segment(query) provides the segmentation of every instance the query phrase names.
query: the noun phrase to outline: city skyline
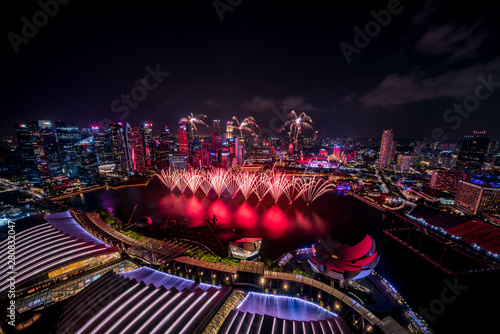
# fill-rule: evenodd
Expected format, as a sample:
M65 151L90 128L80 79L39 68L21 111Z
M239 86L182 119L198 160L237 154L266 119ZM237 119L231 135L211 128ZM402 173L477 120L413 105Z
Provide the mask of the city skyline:
M485 333L493 332L496 307L482 307L500 298L500 187L500 54L500 3L490 0L403 0L291 2L282 0L118 1L25 0L10 3L2 13L2 121L0 127L0 242L5 261L0 262L0 333L77 333L312 333L321 334L462 333L466 327Z
M493 17L498 11L498 4L485 1L476 2L471 6L444 1L423 3L380 1L368 4L339 3L337 12L320 7L297 6L283 3L265 4L242 2L221 14L212 3L175 5L153 3L127 6L117 2L109 2L96 7L86 4L60 2L57 12L29 38L23 36L23 24L43 9L35 1L12 8L6 20L4 51L8 58L3 96L5 117L0 129L4 134L13 134L12 124L27 119L59 119L89 127L93 120L127 121L132 124L174 124L191 113L217 114L222 121L251 114L263 128L275 131L288 120L284 115L292 110L305 112L318 122L315 129L326 136L375 137L387 127L417 138L460 138L474 130L486 130L496 140L500 134L490 124L499 124L497 86L500 60L492 50L499 33ZM366 35L364 29L369 22L383 22L370 26L374 30ZM138 98L124 101L121 94L132 95ZM465 109L455 108L455 104L465 105ZM363 35L369 39L363 46Z

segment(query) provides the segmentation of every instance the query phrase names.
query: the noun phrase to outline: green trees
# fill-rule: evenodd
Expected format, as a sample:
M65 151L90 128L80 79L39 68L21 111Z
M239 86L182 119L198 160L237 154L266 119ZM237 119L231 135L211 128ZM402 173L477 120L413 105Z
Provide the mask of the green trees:
M307 272L297 269L295 269L291 272L295 275L303 276L306 277L313 278L313 273L309 272Z

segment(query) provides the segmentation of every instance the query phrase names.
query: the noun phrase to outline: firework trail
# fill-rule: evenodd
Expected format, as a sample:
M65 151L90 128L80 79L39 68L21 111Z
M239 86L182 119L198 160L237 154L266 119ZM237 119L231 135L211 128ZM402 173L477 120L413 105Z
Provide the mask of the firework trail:
M245 198L246 199L248 199L252 193L254 189L255 185L258 180L257 174L253 173L251 173L247 171L248 172L243 172L235 174L234 179L237 179L236 180L240 187L240 191Z
M238 119L234 116L231 118L236 122L237 126L234 127L240 130L240 137L243 137L243 131L249 132L252 136L256 137L256 133L255 130L260 130L260 128L257 124L254 118L250 116L248 116L244 119L243 120L241 124L240 124Z
M180 190L183 194L188 187L194 195L200 189L207 197L212 189L220 197L226 190L233 200L239 192L247 199L254 193L261 202L268 193L277 202L284 196L288 199L289 205L301 197L308 205L324 194L335 189L334 185L331 181L313 176L293 177L281 172L273 171L267 174L261 174L251 173L247 171L235 173L220 168L207 171L200 171L196 170L184 171L177 171L165 170L156 175L170 191Z
M208 175L213 189L219 197L220 197L226 188L227 183L229 175L229 171L224 169L218 168L208 172Z
M334 185L329 181L325 181L321 178L317 180L315 176L311 178L301 178L298 183L300 190L296 198L301 197L308 205L322 195L326 193L335 189Z
M297 144L299 134L303 136L303 131L314 130L312 124L315 124L312 120L307 114L303 112L298 116L293 109L288 115L291 119L286 122L278 132L280 132L284 129L288 127L289 131L288 133L290 137L294 139L294 143Z
M204 120L207 116L203 114L199 114L195 116L194 116L192 112L187 118L187 121L191 128L191 133L193 133L193 128L197 133L198 131L196 124L200 124L205 125L208 129L208 125L204 123ZM182 121L178 122L181 123Z

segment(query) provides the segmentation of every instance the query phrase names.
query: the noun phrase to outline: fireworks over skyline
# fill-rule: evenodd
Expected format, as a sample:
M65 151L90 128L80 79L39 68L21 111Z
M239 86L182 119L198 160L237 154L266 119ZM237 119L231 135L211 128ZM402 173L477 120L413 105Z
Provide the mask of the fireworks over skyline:
M197 114L195 117L192 112L187 118L187 122L191 128L191 133L193 133L193 128L197 133L198 131L198 130L196 126L196 123L204 125L208 128L208 126L205 122L204 124L204 119L207 118L207 115L201 114ZM182 118L180 122L179 120L179 124L183 122Z
M249 132L252 136L256 137L256 133L255 130L260 130L260 128L253 117L252 116L248 116L244 119L243 120L241 124L236 116L231 117L236 123L238 125L233 127L236 128L240 131L240 137L243 137L243 131Z
M291 119L286 122L279 131L280 133L284 128L289 128L289 135L291 139L293 138L295 144L297 144L298 138L299 135L303 135L303 131L309 130L313 131L314 129L312 125L314 123L311 118L303 111L298 117L293 109L287 116Z
M211 191L220 198L226 191L232 199L237 198L238 192L247 200L253 193L261 202L268 195L276 202L285 196L289 204L291 204L300 198L308 205L326 193L335 190L335 185L330 181L315 177L300 177L290 176L284 173L274 171L268 174L259 175L255 173L245 172L240 172L234 173L228 170L218 168L207 171L193 170L188 171L178 170L162 170L157 176L168 189L173 192L178 191L185 194L188 189L194 195L200 188L204 195L208 196Z

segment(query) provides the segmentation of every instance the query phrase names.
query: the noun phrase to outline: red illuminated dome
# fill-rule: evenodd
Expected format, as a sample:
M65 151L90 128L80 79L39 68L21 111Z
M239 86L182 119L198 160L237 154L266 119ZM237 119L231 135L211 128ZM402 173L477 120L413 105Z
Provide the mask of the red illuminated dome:
M146 228L151 226L152 224L152 219L150 217L144 216L140 218L139 219L136 224L137 227L140 228Z
M375 241L370 235L366 235L362 241L354 246L350 246L330 239L324 240L318 240L313 247L313 256L308 260L314 271L320 273L337 280L355 280L369 275L378 262L379 258L379 254L375 249Z

